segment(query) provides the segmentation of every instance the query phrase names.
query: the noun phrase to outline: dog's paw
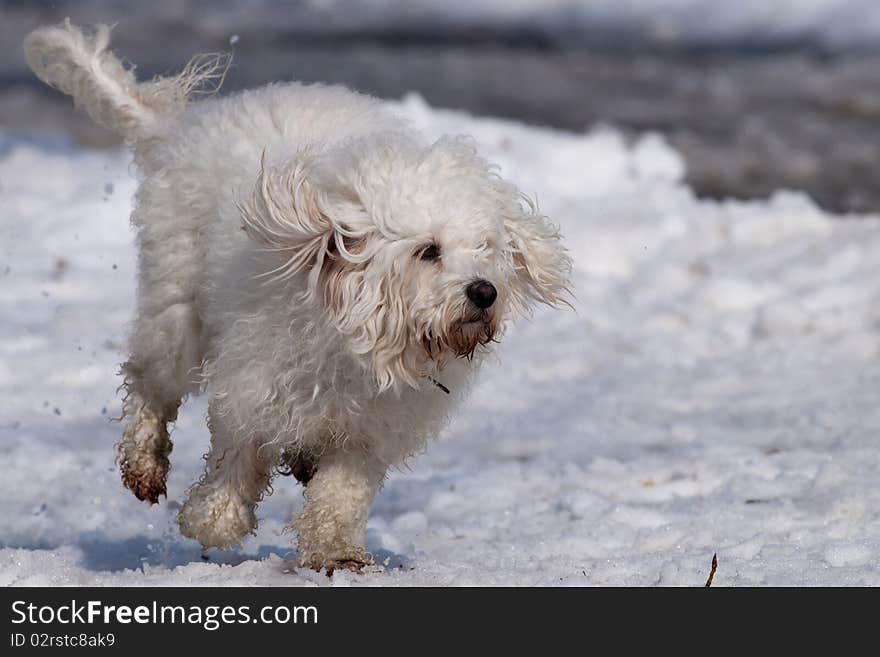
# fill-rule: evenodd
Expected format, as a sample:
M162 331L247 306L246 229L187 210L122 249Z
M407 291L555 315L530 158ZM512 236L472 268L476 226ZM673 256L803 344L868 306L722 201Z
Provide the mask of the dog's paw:
M332 577L336 570L347 570L359 574L363 574L363 569L371 563L358 560L344 559L346 560L328 560L322 566L328 578Z
M345 570L359 574L363 574L363 569L373 563L368 559L313 559L302 562L302 566L307 567L319 572L323 570L328 578L332 577L335 571L340 570Z
M316 571L324 570L327 576L331 578L335 570L346 570L361 574L364 568L373 564L371 557L363 549L352 546L342 551L337 551L335 556L331 557L314 553L308 557L301 560L301 566L310 568Z
M166 485L167 468L157 467L154 463L144 468L138 468L129 463L123 463L120 468L123 485L135 495L138 500L145 501L150 505L158 503L160 496L167 496Z
M240 544L243 538L254 531L257 525L254 504L248 504L238 496L214 489L204 490L198 486L192 493L178 515L177 520L181 532L184 536L197 540L205 549L214 547L224 549Z
M146 501L151 505L158 502L160 496L167 496L166 481L170 465L169 457L172 447L165 421L140 407L125 432L118 446L118 461L123 485L133 493L139 500Z

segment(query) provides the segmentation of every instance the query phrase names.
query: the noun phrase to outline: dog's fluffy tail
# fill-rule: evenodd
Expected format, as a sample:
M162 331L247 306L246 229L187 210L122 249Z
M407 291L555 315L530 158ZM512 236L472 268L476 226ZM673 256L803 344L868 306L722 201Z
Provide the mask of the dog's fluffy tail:
M160 135L185 105L188 97L195 91L216 91L220 87L231 57L221 54L196 56L179 75L138 83L132 69L127 69L113 53L107 50L110 39L110 27L99 24L91 35L72 25L68 19L58 26L43 26L31 32L24 41L27 63L42 81L73 97L75 104L84 108L96 122L120 134L130 141L139 141Z

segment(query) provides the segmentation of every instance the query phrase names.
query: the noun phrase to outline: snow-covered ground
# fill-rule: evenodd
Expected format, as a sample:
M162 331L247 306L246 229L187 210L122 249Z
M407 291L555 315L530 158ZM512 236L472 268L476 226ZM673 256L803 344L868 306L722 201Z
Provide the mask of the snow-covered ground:
M631 146L609 129L578 136L431 109L414 96L397 107L428 133L467 133L562 226L575 262L575 311L543 310L511 331L467 404L444 438L386 483L369 521L368 546L385 571L326 576L295 568L288 525L302 492L292 479L277 478L274 493L260 508L260 529L237 553L213 552L203 562L197 544L180 536L173 519L188 485L199 475L208 440L202 399L189 401L177 423L168 501L149 509L122 488L113 460L119 425L110 421L120 408L116 367L124 358L124 338L133 300L134 255L127 215L135 186L126 154L24 142L0 136L0 554L0 585L466 585L703 585L714 552L720 561L713 585L880 585L880 217L831 217L800 193L780 192L768 202L701 202L682 182L682 160L657 136L647 135Z

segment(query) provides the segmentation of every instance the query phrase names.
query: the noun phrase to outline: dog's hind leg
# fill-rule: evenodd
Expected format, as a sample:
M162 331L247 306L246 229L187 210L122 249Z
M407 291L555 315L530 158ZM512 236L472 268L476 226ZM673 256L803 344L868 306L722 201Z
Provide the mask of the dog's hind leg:
M182 398L197 385L193 379L200 360L198 348L198 320L192 304L178 303L151 317L141 313L137 321L132 339L132 354L128 362L123 365L126 393L123 413L127 424L118 447L118 460L124 485L140 499L154 504L161 495L166 495L166 478L170 466L168 458L172 448L167 423L175 421Z
M325 567L329 576L335 568L358 570L371 561L365 549L365 532L370 508L373 500L384 479L387 466L364 449L350 446L331 449L321 454L305 492L305 506L295 525L298 535L299 558L302 565L317 570Z
M176 420L178 408L186 395L198 389L198 371L202 361L201 324L195 301L194 259L197 255L192 247L193 237L191 232L180 230L170 238L161 234L167 222L163 216L150 217L136 212L132 220L141 226L140 236L141 250L138 310L130 340L131 355L123 370L127 395L123 413L128 422L118 447L118 459L124 484L140 499L154 503L165 493L171 446L167 424Z
M199 541L203 548L228 548L237 544L257 527L255 508L269 486L272 470L276 463L277 451L268 446L261 449L261 443L252 437L239 439L213 402L209 411L209 423L212 435L210 452L207 456L205 473L197 484L193 486L177 520L182 534Z
M198 276L203 255L197 226L183 206L169 205L163 178L145 180L138 192L138 203L132 216L132 223L138 228L139 272L137 311L130 340L130 358L123 366L127 396L124 406L124 415L128 422L118 447L118 460L124 485L139 498L154 504L165 493L171 446L167 424L176 420L179 405L185 396L199 389L199 370L203 359L202 326L197 306Z

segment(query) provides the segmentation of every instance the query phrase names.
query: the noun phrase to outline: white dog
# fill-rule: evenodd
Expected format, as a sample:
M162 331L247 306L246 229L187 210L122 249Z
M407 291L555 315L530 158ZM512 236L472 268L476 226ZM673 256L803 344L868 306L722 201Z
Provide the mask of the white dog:
M363 540L370 505L388 470L419 450L440 430L509 315L525 313L532 302L563 303L571 265L557 230L463 138L444 137L429 145L378 100L338 87L288 83L189 104L186 97L203 83L223 76L223 58L195 58L180 75L140 83L108 49L109 29L101 25L90 36L67 23L35 30L24 41L28 63L42 80L68 94L98 122L121 133L131 147L141 179L132 216L139 248L139 288L130 359L123 367L127 394L123 411L129 422L118 447L123 483L139 498L154 504L165 492L171 445L167 429L184 397L207 386L211 394L208 422L213 437L205 471L177 517L181 532L208 547L229 548L257 527L255 509L276 470L286 468L306 484L304 509L295 524L301 564L317 569L360 568L370 560Z

